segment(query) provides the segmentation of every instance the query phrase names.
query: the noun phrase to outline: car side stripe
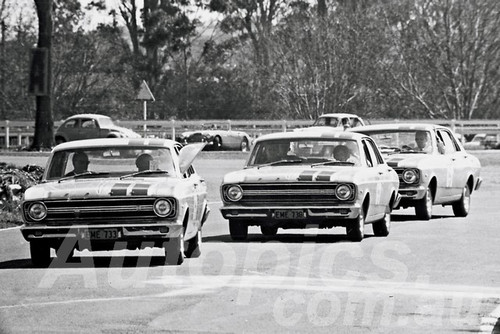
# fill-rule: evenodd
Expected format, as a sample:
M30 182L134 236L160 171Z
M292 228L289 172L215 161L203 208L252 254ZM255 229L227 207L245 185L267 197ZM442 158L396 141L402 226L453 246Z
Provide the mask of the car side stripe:
M127 192L127 188L132 184L130 183L124 183L120 184L115 184L112 188L110 194L112 196L126 196Z
M317 171L307 170L301 173L298 178L298 181L311 181L313 180L313 176L316 172Z

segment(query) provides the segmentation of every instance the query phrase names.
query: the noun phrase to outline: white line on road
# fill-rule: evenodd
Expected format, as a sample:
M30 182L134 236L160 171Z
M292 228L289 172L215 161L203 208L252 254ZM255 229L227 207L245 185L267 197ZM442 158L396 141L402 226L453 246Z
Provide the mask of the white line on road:
M17 229L19 229L22 227L20 226L14 226L16 227L12 227L1 229L0 228L0 232L5 231Z
M163 285L171 290L159 294L121 297L67 300L0 306L0 310L5 309L20 308L62 304L117 301L124 300L133 300L153 298L165 298L165 296L176 296L214 293L219 289L225 288L248 289L275 289L297 291L322 292L339 292L400 295L409 296L424 296L432 298L441 298L448 297L477 299L500 298L500 288L466 285L451 285L404 282L370 281L359 281L325 278L289 277L274 276L270 277L248 275L246 276L222 275L215 276L209 275L195 275L185 276L167 275L146 282L150 284ZM485 318L497 318L500 313L500 308L498 308Z

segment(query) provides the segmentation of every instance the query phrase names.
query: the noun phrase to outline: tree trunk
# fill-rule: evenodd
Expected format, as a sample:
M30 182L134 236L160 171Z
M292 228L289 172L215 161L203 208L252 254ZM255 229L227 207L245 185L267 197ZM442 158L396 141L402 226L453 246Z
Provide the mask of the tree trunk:
M52 93L51 56L52 22L52 14L53 0L35 0L39 24L38 48L47 49L46 68L45 76L46 89L44 93L36 96L36 103L35 126L34 139L30 149L34 150L50 149L54 143L54 127L52 115L52 101L51 97Z

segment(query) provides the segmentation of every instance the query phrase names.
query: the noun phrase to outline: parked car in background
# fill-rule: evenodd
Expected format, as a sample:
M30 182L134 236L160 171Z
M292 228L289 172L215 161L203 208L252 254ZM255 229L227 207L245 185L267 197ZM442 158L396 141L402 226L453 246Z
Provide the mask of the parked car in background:
M199 142L206 143L205 150L231 150L248 151L252 143L252 139L246 132L240 131L218 129L214 126L206 129L182 132L177 140L184 144L196 143Z
M23 236L30 244L31 259L35 266L46 266L51 263L50 248L56 249L57 257L64 261L71 257L74 250L114 250L122 248L135 249L146 247L164 247L166 264L181 264L185 256L189 258L200 256L201 230L209 212L206 183L197 173L191 164L204 145L196 144L183 147L175 141L163 139L141 139L115 138L74 141L55 146L48 159L42 182L26 190L22 207L24 224L21 230Z
M115 125L110 117L104 115L94 114L78 114L70 117L63 121L56 131L55 136L56 145L61 143L76 140L99 138L139 138L142 136L130 129Z
M456 217L465 217L469 214L471 193L479 189L481 182L480 172L481 166L478 159L466 152L451 130L443 126L415 123L397 123L393 124L386 124L370 125L350 130L367 135L374 139L383 154L388 164L396 170L400 179L399 193L401 196L400 207L414 207L416 216L423 220L429 220L432 216L432 207L437 204L451 206Z
M354 127L366 125L365 124L364 120L360 117L354 114L344 113L328 113L320 115L316 121L309 127L295 129L295 131L305 131L314 130L319 128L328 127L343 130Z
M344 226L349 239L356 241L362 240L365 234L365 224L372 224L375 236L385 236L389 234L391 221L390 216L392 210L398 201L398 177L394 170L386 164L373 140L365 135L348 132L325 129L312 132L289 132L264 135L257 139L246 164L242 170L225 174L221 187L221 196L223 204L221 211L224 218L229 220L229 231L233 240L246 240L248 233L248 227L252 225L259 226L263 235L274 236L280 229L302 229L310 227L329 228L336 226Z
M474 135L471 141L463 143L463 145L466 150L493 149L500 149L500 136L496 134L491 134L482 133Z

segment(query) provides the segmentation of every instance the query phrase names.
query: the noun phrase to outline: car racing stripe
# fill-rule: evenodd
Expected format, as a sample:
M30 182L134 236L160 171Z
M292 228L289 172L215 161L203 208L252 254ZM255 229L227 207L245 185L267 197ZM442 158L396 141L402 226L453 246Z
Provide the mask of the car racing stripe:
M316 177L316 181L330 181L331 177L335 172L331 171L321 171Z
M305 170L299 175L298 180L299 181L312 181L313 179L313 177L316 172L317 171L309 170Z
M122 183L118 184L115 184L112 188L110 194L112 196L126 196L127 194L127 188L132 184L130 183Z
M148 190L151 186L151 184L137 184L132 188L131 195L134 196L148 195Z

